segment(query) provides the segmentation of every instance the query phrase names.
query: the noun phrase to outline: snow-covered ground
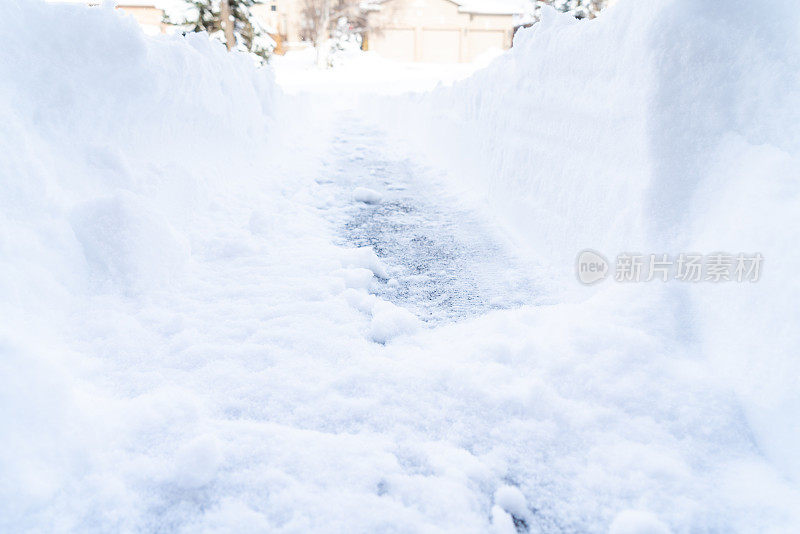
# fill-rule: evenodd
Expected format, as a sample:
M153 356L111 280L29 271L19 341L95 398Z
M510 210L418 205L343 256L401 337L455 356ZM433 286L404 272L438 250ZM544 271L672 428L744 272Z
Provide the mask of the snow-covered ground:
M722 14L689 1L625 2L591 24L553 17L523 37L511 53L481 65L429 67L397 64L367 55L344 58L335 70L316 71L308 54L276 58L273 75L200 36L149 38L112 10L15 0L7 7L0 67L0 514L0 532L613 532L792 532L800 528L798 439L797 284L799 119L796 13L779 9L754 21L745 5ZM574 255L587 246L614 254L629 246L655 253L716 247L765 253L764 279L751 285L605 284L589 289L574 281Z
M345 97L357 97L366 94L398 94L431 90L438 85L449 85L458 80L466 78L476 70L485 66L497 57L497 53L488 52L473 63L451 64L405 63L383 58L371 52L340 51L334 56L335 68L324 70L316 68L316 57L313 49L288 52L285 56L275 56L270 60L275 69L278 83L286 93L308 93L333 95L340 105Z

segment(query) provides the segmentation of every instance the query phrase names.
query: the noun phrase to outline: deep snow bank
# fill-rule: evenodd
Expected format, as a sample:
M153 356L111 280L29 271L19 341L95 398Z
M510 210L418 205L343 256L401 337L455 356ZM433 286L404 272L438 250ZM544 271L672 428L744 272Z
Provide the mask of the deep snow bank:
M145 39L134 20L111 9L17 1L8 3L9 22L2 30L4 50L0 71L0 113L3 121L0 208L4 222L3 256L6 272L2 279L2 294L13 294L12 287L39 287L46 294L51 289L29 278L42 274L28 268L22 258L30 258L30 265L44 265L58 282L78 283L59 263L66 255L85 265L97 284L116 283L135 291L137 285L164 282L185 258L186 246L177 235L192 225L192 208L227 190L245 185L240 176L249 169L268 166L264 151L276 90L269 70L255 71L245 56L230 60L222 47L199 35L161 40ZM97 221L106 221L105 227L126 236L121 243L99 232ZM23 237L18 230L24 220L29 234Z
M265 207L264 217L250 221L268 227L273 223L268 169L275 170L265 149L269 144L278 93L269 70L256 70L247 57L233 57L204 37L146 39L133 19L111 9L14 0L2 4L7 20L0 29L3 50L0 62L0 337L0 472L1 530L22 531L27 528L66 531L109 528L120 518L92 519L80 526L80 507L91 509L125 494L87 473L107 461L113 437L123 434L110 428L126 418L110 398L99 393L104 378L90 385L84 377L111 361L125 361L125 354L153 355L153 350L119 349L126 343L148 339L135 321L121 318L119 295L143 295L168 286L189 266L190 248L197 256L218 254L209 223L236 215L219 207L244 197ZM107 326L91 332L91 316L102 317ZM87 339L106 346L90 352ZM114 336L128 341L112 349ZM162 401L152 413L169 411ZM74 484L78 479L88 482L83 491ZM107 410L105 418L91 412ZM106 304L89 304L90 297ZM250 210L243 212L245 228Z
M504 209L535 251L572 262L573 251L584 245L617 250L642 247L686 245L688 231L706 211L691 208L703 186L710 182L716 156L725 156L731 170L739 167L724 150L737 142L752 145L751 153L771 147L790 158L800 150L798 15L791 2L778 3L755 14L741 1L722 11L711 4L686 0L661 0L650 2L621 1L595 21L582 22L546 9L542 23L518 32L513 50L467 80L431 93L410 98L411 106L399 106L396 119L422 140L421 146L450 147L442 155L463 174L463 179Z
M756 284L701 284L690 287L671 284L663 299L650 304L653 315L676 314L679 335L713 364L722 382L734 384L762 449L782 469L800 480L800 456L792 444L798 442L800 317L798 271L800 264L800 51L800 16L793 2L775 2L762 9L740 0L721 6L693 0L621 1L593 22L582 22L545 10L543 22L518 34L513 49L476 75L454 86L379 107L399 129L414 132L411 141L450 170L459 184L488 199L490 204L540 260L571 277L576 253L589 246L614 258L618 253L761 252L766 257L763 278Z

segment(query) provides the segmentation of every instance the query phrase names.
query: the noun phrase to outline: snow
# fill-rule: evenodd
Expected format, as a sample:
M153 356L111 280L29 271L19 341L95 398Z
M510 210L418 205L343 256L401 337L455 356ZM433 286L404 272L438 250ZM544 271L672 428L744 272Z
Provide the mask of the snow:
M349 249L341 249L340 256L342 265L346 267L354 267L367 269L379 278L388 279L389 277L386 267L376 254L373 248L367 246Z
M375 103L386 125L435 164L451 170L451 186L488 202L523 248L564 276L572 276L575 254L588 247L613 256L621 252L758 251L768 258L770 274L752 287L706 284L694 288L674 287L648 304L652 320L681 309L676 329L663 343L685 340L689 351L709 361L719 382L733 386L760 448L791 478L800 481L800 456L789 444L799 441L794 415L800 405L800 363L794 356L800 343L797 278L800 199L794 178L800 170L800 66L797 11L791 2L780 2L752 17L749 2L734 2L722 12L709 4L690 1L629 2L621 1L597 20L583 23L545 8L541 25L518 32L513 50L461 83L388 106ZM409 135L411 124L426 124Z
M350 57L328 72L312 70L305 54L279 58L266 70L201 35L144 37L133 21L109 9L11 0L0 33L5 48L0 64L0 426L0 531L502 532L793 532L800 524L798 456L798 263L800 119L797 14L786 1L757 14L742 0L723 11L689 0L625 2L590 23L545 11L542 25L519 32L515 48L486 65L405 66L366 54ZM579 284L574 278L575 255L588 247L610 256L621 251L760 251L766 259L764 278L755 284Z
M380 300L376 300L371 311L372 316L370 327L370 336L372 340L378 343L385 343L394 338L401 335L411 334L420 329L420 321L417 317L407 310L388 302Z
M609 530L609 534L667 534L671 531L665 525L650 513L633 510L625 510L617 515L611 525Z
M353 192L353 196L354 200L368 204L376 204L380 203L383 197L380 193L374 190L368 188L362 187L356 187Z
M531 11L531 6L525 2L521 2L516 0L481 0L477 1L473 0L454 0L459 7L459 12L479 14L509 15L516 15L525 14Z
M517 518L526 518L529 514L528 507L524 496L518 488L511 486L502 486L495 492L494 499L495 503L508 513Z
M277 80L283 90L290 94L299 93L308 93L334 95L339 99L354 101L361 95L378 93L385 94L400 94L408 92L420 92L432 89L441 84L449 85L458 80L463 79L494 58L490 51L480 62L472 63L442 64L411 63L401 62L382 58L371 52L366 53L346 51L340 51L333 57L337 68L320 71L316 66L316 56L313 47L305 50L290 52L283 56L272 57L271 64L275 67Z

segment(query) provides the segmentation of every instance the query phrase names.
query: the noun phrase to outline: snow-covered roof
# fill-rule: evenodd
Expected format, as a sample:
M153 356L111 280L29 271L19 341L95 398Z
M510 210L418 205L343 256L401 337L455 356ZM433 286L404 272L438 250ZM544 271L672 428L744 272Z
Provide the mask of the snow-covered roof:
M181 0L112 0L115 5L120 6L128 6L155 7L161 9L173 8L187 4ZM55 3L89 4L93 5L102 4L104 0L47 0L48 2Z
M174 8L183 4L185 4L185 2L173 0L116 0L116 4L120 6L153 6L160 9L165 9Z
M523 14L530 10L529 2L522 0L449 0L459 6L459 12L477 14L493 14L514 15Z
M462 13L473 14L500 15L524 15L533 12L533 3L525 0L448 0L458 6L458 11ZM359 5L364 9L368 11L382 11L382 4L392 1L390 0L365 0Z

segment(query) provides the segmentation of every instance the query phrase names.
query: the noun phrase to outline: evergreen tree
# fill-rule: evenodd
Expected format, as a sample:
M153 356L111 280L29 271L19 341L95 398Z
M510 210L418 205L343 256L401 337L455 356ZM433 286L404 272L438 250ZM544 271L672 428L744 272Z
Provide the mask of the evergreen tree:
M225 43L229 50L235 48L249 52L259 57L261 61L266 62L271 54L275 44L266 30L251 12L250 7L254 4L254 0L185 0L189 7L184 14L184 19L170 22L181 26L187 31L199 32L203 31ZM231 25L223 25L225 11L230 12Z
M549 3L555 7L559 11L571 13L577 18L581 19L586 18L595 18L604 7L608 4L608 0L551 0Z

